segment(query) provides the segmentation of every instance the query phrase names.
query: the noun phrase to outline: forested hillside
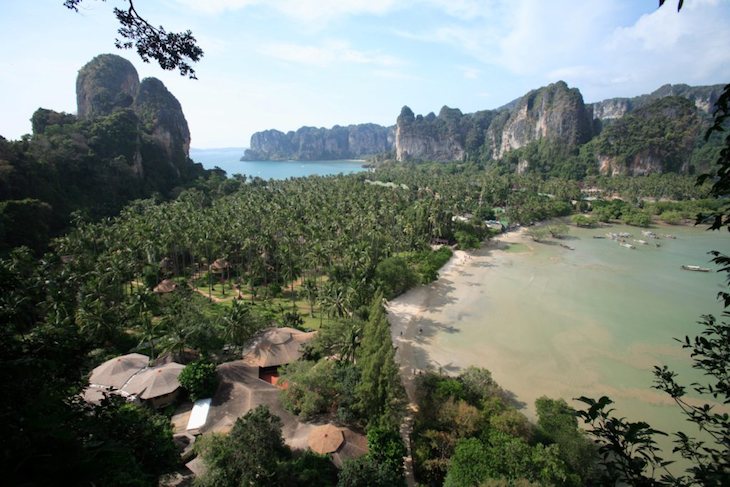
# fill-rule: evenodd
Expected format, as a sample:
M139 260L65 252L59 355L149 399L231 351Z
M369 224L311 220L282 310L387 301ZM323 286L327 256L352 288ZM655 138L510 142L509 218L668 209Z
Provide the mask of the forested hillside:
M9 141L0 137L0 251L25 243L37 251L44 249L49 237L67 228L73 212L80 211L88 218L95 219L116 214L131 200L156 195L165 198L175 195L181 187L206 174L201 165L192 163L188 156L190 135L180 104L159 80L148 78L140 83L135 69L128 61L116 55L99 55L80 70L77 82L78 116L40 108L32 115L33 133L17 141Z

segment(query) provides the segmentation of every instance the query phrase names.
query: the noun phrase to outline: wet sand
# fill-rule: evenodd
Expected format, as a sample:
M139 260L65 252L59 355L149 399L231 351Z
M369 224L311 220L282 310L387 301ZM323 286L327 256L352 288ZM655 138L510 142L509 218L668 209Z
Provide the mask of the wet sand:
M479 286L478 282L468 279L474 275L469 271L474 268L486 268L490 266L490 256L492 251L504 248L510 243L524 241L524 229L497 237L478 250L467 251L455 250L453 256L439 271L439 278L431 284L414 288L389 302L387 308L393 341L396 348L396 359L399 364L409 398L413 398L413 378L418 374L427 371L457 372L466 364L455 365L452 354L435 344L434 337L440 332L453 332L457 331L454 325L444 323L431 319L432 315L439 312L444 305L456 302L459 289L468 286Z
M412 393L411 378L420 371L433 370L454 374L471 365L488 368L497 382L511 393L528 417L534 418L534 400L543 395L567 400L584 394L590 397L611 396L621 408L619 412L634 419L658 418L664 428L671 431L678 418L670 397L651 388L651 366L664 362L684 373L691 373L685 353L672 337L699 331L695 324L700 314L712 311L714 283L702 279L722 280L718 275L703 277L677 271L664 261L676 253L682 262L693 257L684 246L695 233L676 241L662 240L664 247L628 251L607 240L592 240L591 234L570 229L576 236L566 243L576 251L533 242L521 231L504 234L474 252L458 251L440 271L438 281L409 291L388 303L388 313L398 360L407 390ZM667 293L679 287L695 301L682 307L684 316L677 316L677 310L668 306L666 300L677 300ZM637 265L653 266L671 274L670 279L654 279ZM706 258L704 249L698 255Z

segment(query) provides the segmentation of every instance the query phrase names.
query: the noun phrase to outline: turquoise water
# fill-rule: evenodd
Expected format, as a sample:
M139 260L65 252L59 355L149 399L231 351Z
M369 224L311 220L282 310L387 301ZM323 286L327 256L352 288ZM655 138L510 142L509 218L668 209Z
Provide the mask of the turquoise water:
M363 162L350 160L338 161L239 161L245 150L245 148L223 148L219 149L190 149L190 158L202 164L207 169L212 169L216 166L226 171L229 177L235 174L244 174L251 177L259 177L266 180L271 179L285 179L295 177L304 177L312 175L327 176L325 175L347 174L364 171Z
M423 329L419 368L440 367L455 372L472 364L490 369L498 382L525 404L525 412L534 417L533 401L543 395L569 400L582 395L597 398L606 394L615 401L618 415L649 422L662 431L692 430L686 426L677 408L667 395L651 388L653 365L667 364L680 374L680 383L687 384L700 379L687 354L673 338L697 335L703 329L696 323L703 314L721 315L722 307L715 295L726 288L721 274L682 271L682 264L713 267L706 252L713 249L730 254L730 237L727 232L708 232L700 228L662 227L653 230L658 234L676 234L676 239L662 238L656 242L640 235L640 229L616 225L610 229L571 229L571 236L563 242L575 250L570 250L555 244L538 244L513 234L505 238L519 243L511 251L503 245L479 250L454 272L446 273L426 290L426 312L412 324ZM629 241L637 247L626 249L610 239L593 239L607 231L633 233ZM632 242L633 239L646 239L649 245Z

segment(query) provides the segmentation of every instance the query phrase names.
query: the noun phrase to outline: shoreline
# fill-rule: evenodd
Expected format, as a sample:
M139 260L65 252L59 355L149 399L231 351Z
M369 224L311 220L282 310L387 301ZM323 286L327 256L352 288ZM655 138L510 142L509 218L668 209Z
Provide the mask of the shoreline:
M440 296L445 302L454 298L448 295L458 292L458 286L452 286L467 270L467 264L486 265L493 259L492 251L505 251L505 244L516 243L526 243L525 226L517 230L501 234L485 243L478 249L468 251L455 250L451 258L438 272L438 279L427 285L423 285L410 289L387 303L386 308L393 343L396 348L396 362L399 366L404 385L410 401L414 402L414 378L425 371L439 370L446 373L455 373L447 354L435 347L431 339L440 331L437 323L427 324L423 323L426 314L435 307L439 307L444 303L436 302ZM438 296L435 300L433 294Z
M413 400L413 380L418 373L429 370L454 375L470 365L489 368L497 383L519 400L523 412L534 420L533 400L542 395L567 399L583 395L607 394L629 408L622 413L632 416L657 413L653 408L671 409L671 401L649 387L652 366L658 363L675 364L689 359L673 344L672 337L692 332L697 317L710 308L702 307L699 313L671 321L676 328L644 328L619 328L616 323L627 323L620 311L625 307L636 309L636 301L664 295L660 284L655 285L649 272L633 270L642 262L659 263L660 256L678 256L669 241L658 250L651 246L630 252L591 239L587 230L570 228L577 236L575 252L564 252L559 246L533 242L524 227L493 238L474 251L455 251L453 256L439 271L439 278L430 284L414 288L391 300L386 306L397 361L409 397ZM617 292L600 300L614 303L605 315L590 316L593 302L586 299L594 286L605 286L610 290L633 286L629 293ZM678 231L680 242L687 242L686 231L705 239L711 235L692 226L657 226L655 230L672 233L671 227ZM701 282L708 277L685 274L671 274L672 284ZM553 301L556 293L577 297L567 305L561 300ZM522 305L522 289L533 300L533 305ZM570 281L574 272L582 277L579 285ZM702 294L710 304L715 300L703 290ZM501 301L515 295L515 302ZM635 235L645 229L635 226ZM504 321L513 315L517 321ZM664 260L661 269L668 269ZM508 244L518 244L508 250Z

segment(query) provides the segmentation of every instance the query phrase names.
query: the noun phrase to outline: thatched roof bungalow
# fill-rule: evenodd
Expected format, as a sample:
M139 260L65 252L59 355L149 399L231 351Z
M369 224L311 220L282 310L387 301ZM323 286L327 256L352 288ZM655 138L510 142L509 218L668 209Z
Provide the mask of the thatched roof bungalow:
M153 293L158 294L163 294L170 293L176 290L177 286L176 282L170 279L166 279L162 281L155 287L154 286Z
M221 258L214 261L210 266L211 272L216 273L221 273L228 270L230 266L229 262L225 259Z
M118 394L133 400L137 399L147 402L156 408L163 407L174 402L180 391L178 377L184 366L175 362L171 362L160 366L148 367L149 360L147 356L139 354L129 354L109 360L94 369L91 374L89 381L90 385L83 394L84 398L89 402L99 402L105 393Z
M311 450L320 454L330 454L333 462L340 469L345 461L355 459L367 454L368 450L367 441L366 437L347 428L343 428L330 424L327 424L313 428L310 432L308 438L308 445Z
M259 368L259 378L276 385L278 378L278 367L291 363L301 358L303 353L302 346L315 336L316 332L305 332L289 327L273 328L265 329L243 353L243 362L247 365Z
M136 353L132 353L111 359L101 364L92 370L89 381L92 384L109 387L116 389L121 389L129 380L133 376L149 365L149 356Z

